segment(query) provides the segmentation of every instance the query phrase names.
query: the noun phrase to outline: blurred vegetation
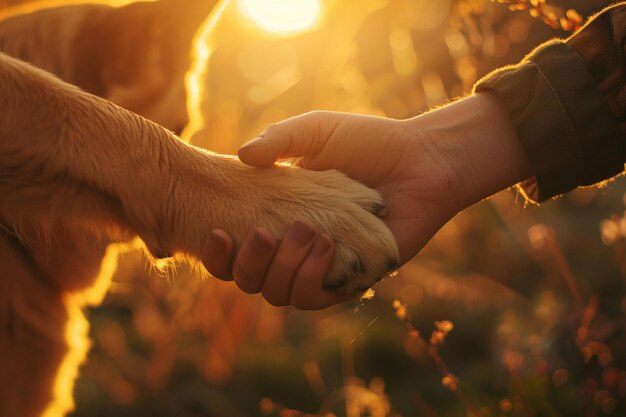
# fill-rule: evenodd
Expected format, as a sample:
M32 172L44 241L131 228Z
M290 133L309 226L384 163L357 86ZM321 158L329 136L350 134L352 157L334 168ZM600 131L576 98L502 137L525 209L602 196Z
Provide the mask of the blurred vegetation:
M77 410L71 416L303 416L581 416L626 415L626 291L626 183L622 177L604 189L581 189L536 208L526 208L513 191L505 191L455 217L400 274L376 286L376 295L371 301L350 303L316 313L269 307L260 297L243 294L232 284L210 279L203 282L182 265L166 280L126 257L103 305L89 311L93 346L76 387ZM566 36L578 16L564 9L574 9L584 18L607 5L608 1L552 1L549 7L538 1L438 0L326 0L319 26L307 32L285 36L263 33L241 13L235 0L206 40L212 52L203 76L205 127L192 141L218 151L231 151L273 121L314 109L332 109L407 118L467 93L476 80L496 67L517 62L537 44L556 36Z

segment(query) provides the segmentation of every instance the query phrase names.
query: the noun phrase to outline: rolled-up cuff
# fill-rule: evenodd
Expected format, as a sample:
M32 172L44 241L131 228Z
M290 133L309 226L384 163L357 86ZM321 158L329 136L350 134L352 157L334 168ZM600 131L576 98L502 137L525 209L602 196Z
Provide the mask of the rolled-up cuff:
M618 125L613 119L606 100L599 91L581 56L563 42L555 40L542 45L529 54L521 63L494 71L478 81L474 87L475 92L487 89L494 91L503 101L525 150L535 177L520 184L527 198L539 202L571 190L579 186L595 184L618 174L624 169L622 145Z

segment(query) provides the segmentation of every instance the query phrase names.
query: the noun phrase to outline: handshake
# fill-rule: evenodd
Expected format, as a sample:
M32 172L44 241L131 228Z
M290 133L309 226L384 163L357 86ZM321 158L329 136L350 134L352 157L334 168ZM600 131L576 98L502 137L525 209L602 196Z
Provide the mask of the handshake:
M272 125L261 135L240 149L239 157L245 164L256 167L267 167L284 158L299 158L297 165L303 169L319 171L336 170L378 191L384 200L384 205L376 204L369 210L382 218L392 233L399 250L399 263L390 258L384 269L390 273L412 258L448 220L465 208L496 192L531 176L529 164L521 144L499 98L493 93L483 92L409 120L401 120L333 112L312 112ZM292 305L301 309L320 309L349 299L356 294L336 291L328 278L336 251L334 241L343 231L329 231L333 236L320 232L308 219L300 219L293 224L282 241L278 241L270 231L262 227L256 228L236 252L232 238L222 229L213 230L206 241L202 257L203 264L212 275L224 280L233 280L246 293L261 293L266 300L276 306ZM348 287L364 290L381 277L374 277L374 281ZM358 253L361 258L367 259L379 257L376 253ZM352 266L356 271L363 266L358 262Z

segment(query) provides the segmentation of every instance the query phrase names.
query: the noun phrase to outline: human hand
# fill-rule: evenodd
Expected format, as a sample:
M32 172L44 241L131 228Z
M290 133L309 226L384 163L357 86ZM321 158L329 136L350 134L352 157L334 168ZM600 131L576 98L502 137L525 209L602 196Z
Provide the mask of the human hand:
M203 263L213 276L226 281L235 279L238 286L245 292L251 294L261 292L268 302L278 306L290 304L300 309L321 309L350 299L354 296L323 288L323 281L332 262L334 245L332 240L327 234L319 234L313 225L305 221L298 221L288 231L285 238L279 243L266 228L258 228L251 233L238 252L235 262L231 262L233 251L233 241L225 231L218 229L211 232L204 249ZM297 236L304 234L310 235L304 244Z
M434 154L435 149L419 149L415 135L408 123L390 119L341 113L316 112L303 115L269 127L261 138L242 148L239 155L243 162L258 167L270 166L279 158L302 156L298 163L303 168L319 170L337 169L383 193L388 212L384 218L395 235L401 249L400 258L402 263L410 259L443 223L454 214L455 206L446 200L456 195L448 186L452 181L444 177L445 173L439 157ZM232 242L224 231L214 231L207 244L203 261L207 269L215 276L227 279L234 278L241 289L249 293L261 292L268 301L276 305L292 304L300 308L322 308L346 299L331 291L322 289L322 281L332 257L332 247L321 257L314 256L315 249L325 241L332 242L327 236L315 236L305 248L292 244L288 234L286 239L279 243L265 229L257 229L242 246L231 266ZM292 287L286 291L284 287L291 283Z
M299 157L297 165L307 169L320 170L336 169L378 191L383 195L387 210L384 219L396 237L400 250L400 262L404 263L416 254L440 226L460 209L461 203L456 201L460 193L455 189L460 182L459 176L446 153L445 144L421 137L422 131L416 128L414 120L398 120L379 117L333 112L312 112L272 125L259 137L240 149L239 157L246 164L259 167L269 166L279 159Z
M399 248L401 265L411 259L442 226L460 210L530 175L528 162L506 113L496 96L487 91L415 118L403 121L385 118L332 112L313 112L272 125L259 137L241 148L238 155L245 164L261 167L270 166L278 159L299 157L298 165L304 168L318 170L337 169L379 191L384 197L387 211L383 217L396 238ZM245 291L261 293L274 305L293 304L293 299L301 299L302 295L295 292L300 287L292 287L288 298L275 296L274 285L294 282L294 275L287 273L265 282L265 273L277 265L296 274L304 264L315 277L308 280L321 283L325 271L318 261L314 270L309 269L313 262L303 250L298 255L284 256L294 251L287 239L263 255L242 249L233 261L234 280ZM231 255L218 257L209 243L202 260L209 271L228 271ZM262 257L264 266L252 272L244 273L255 257ZM325 307L310 300L310 308ZM250 291L249 281L257 283Z

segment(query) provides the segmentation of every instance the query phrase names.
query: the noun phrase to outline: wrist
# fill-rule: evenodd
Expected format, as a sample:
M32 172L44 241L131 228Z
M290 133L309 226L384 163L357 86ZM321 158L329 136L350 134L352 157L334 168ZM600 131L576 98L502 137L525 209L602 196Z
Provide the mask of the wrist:
M525 152L505 108L496 94L488 90L465 98L413 119L423 127L422 135L424 139L432 141L436 147L442 150L443 156L451 170L452 188L457 194L457 203L460 210L476 203L533 175Z

